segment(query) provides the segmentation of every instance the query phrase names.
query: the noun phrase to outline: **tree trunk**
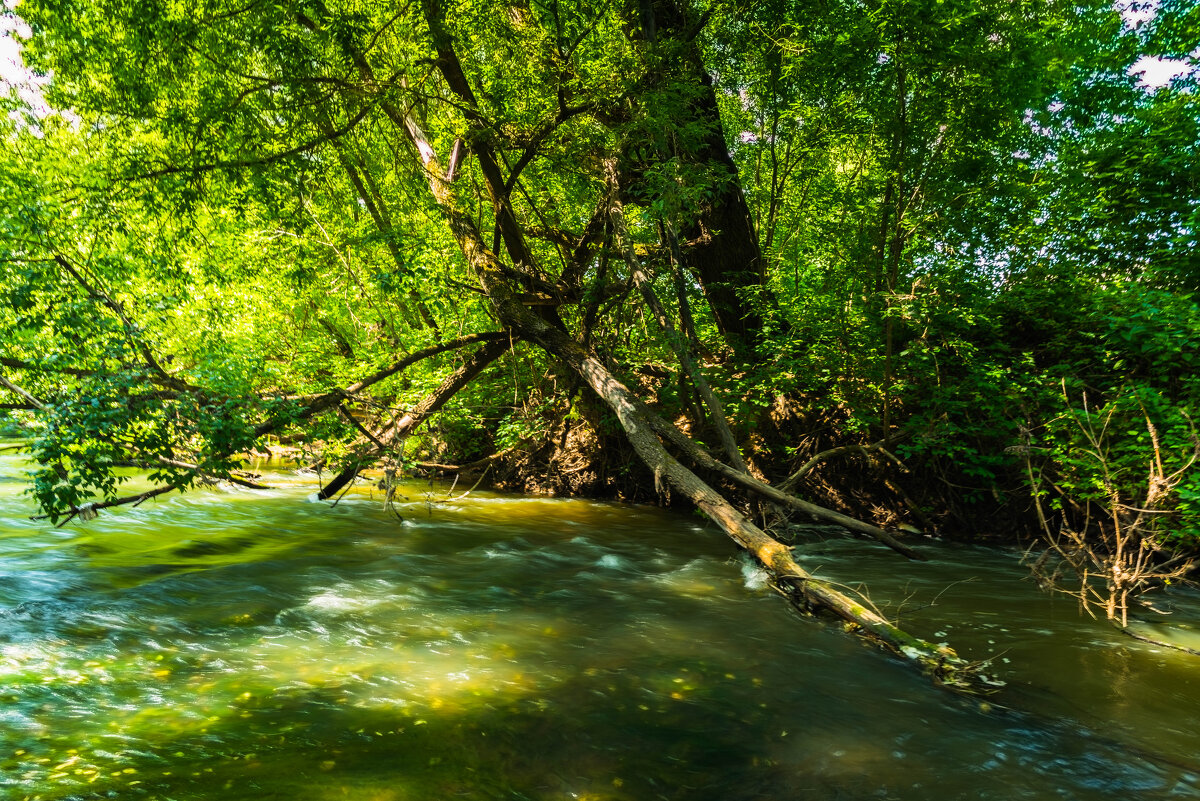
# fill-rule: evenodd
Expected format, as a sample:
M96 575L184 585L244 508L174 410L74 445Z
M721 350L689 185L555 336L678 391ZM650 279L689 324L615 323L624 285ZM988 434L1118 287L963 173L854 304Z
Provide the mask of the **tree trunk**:
M600 359L560 328L521 304L517 292L509 285L505 267L487 246L469 214L464 210L433 149L414 120L406 120L403 126L424 168L429 188L471 269L476 273L499 321L523 339L538 345L579 375L594 392L615 413L628 441L655 477L656 489L663 494L671 489L683 494L772 572L779 586L800 607L829 610L889 649L931 671L939 680L966 687L972 680L972 669L948 647L938 646L907 634L874 612L803 570L792 558L789 549L746 519L732 504L667 452L645 412L646 406L604 366ZM439 57L438 66L452 85L464 75L450 36L443 26L436 0L425 0L422 4ZM482 160L494 164L496 160L481 137L472 152ZM761 483L706 456L710 460L751 487ZM490 186L493 199L501 195L502 187ZM696 452L700 449L675 430Z
M652 161L659 163L676 158L704 176L705 187L683 187L684 193L703 188L707 197L693 208L681 209L680 231L683 263L699 282L720 333L737 351L748 355L764 322L756 303L766 290L764 264L755 227L724 132L711 75L706 71L697 39L702 24L689 14L680 0L644 0L637 7L637 19L629 20L657 62L645 79L650 92L664 90L671 94L672 105L679 109L672 122L676 128L704 132L693 139L671 138L670 152L653 153ZM643 166L636 157L622 159L622 185L631 201L649 203L656 199L639 186ZM637 141L627 148L627 155L643 145ZM676 87L684 87L685 97L675 96Z

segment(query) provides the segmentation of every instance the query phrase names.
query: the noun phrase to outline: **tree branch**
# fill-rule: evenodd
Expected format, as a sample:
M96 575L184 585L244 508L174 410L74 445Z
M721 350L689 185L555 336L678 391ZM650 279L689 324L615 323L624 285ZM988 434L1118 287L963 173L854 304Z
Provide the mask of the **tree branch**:
M309 151L321 144L341 138L351 131L369 114L373 107L369 102L343 126L299 145L280 152L256 158L185 166L171 166L134 176L134 180L146 180L181 173L201 173L224 169L236 169L266 165Z
M832 457L850 453L860 453L867 456L880 455L894 462L903 470L908 470L898 458L886 450L885 446L897 440L896 436L867 445L851 445L841 446L825 450L816 454L791 475L778 485L781 490L789 492L810 472L821 462Z
M347 387L322 394L303 398L303 407L298 412L283 419L266 421L255 428L255 437L261 437L297 420L306 419L335 407L346 399L424 359L478 342L511 341L511 335L506 332L483 332L467 335L418 350L404 357L385 368Z
M201 466L194 464L164 457L160 455L156 458L159 463L170 466L187 469L199 476L208 476ZM222 476L213 476L220 479L229 481L231 483L254 489L272 489L272 487L230 474Z
M377 445L366 458L373 458L407 437L422 423L437 411L486 367L510 348L513 340L507 339L487 341L466 362L401 418L388 424L379 437L368 435ZM317 494L323 500L333 496L343 487L355 478L361 468L363 459L359 458L355 465L346 467Z
M90 298L100 301L116 315L125 328L126 334L130 341L141 353L147 367L158 375L163 385L181 391L200 391L199 387L192 386L167 372L158 361L147 344L137 338L138 328L124 312L124 308L99 286L91 284L71 262L60 254L55 254L52 258L88 292Z
M515 165L512 166L508 179L505 181L503 189L506 196L511 193L521 173L536 156L539 149L548 137L564 123L573 117L590 110L595 106L591 102L579 106L569 107L561 107L556 116L533 135Z
M48 407L29 392L8 380L5 376L0 375L0 385L6 388L24 399L36 410L45 411Z
M619 197L619 188L615 160L610 160L605 164L606 177L610 186L610 214L617 245L625 260L631 276L684 370L700 394L708 411L708 416L717 433L726 454L734 468L745 473L750 472L741 454L724 413L722 405L696 364L683 337L679 334L654 291L649 277L634 254L624 219L623 207Z
M97 371L88 369L65 367L58 367L48 368L29 362L8 357L0 357L0 366L18 370L65 374L80 377L96 375Z
M72 506L70 514L60 523L56 523L57 528L64 526L77 516L82 516L82 519L91 519L99 510L131 504L135 506L149 499L169 492L179 488L186 484L191 477L187 477L167 485L133 495L101 502L89 503L79 507ZM31 516L32 520L52 519L55 515L47 514Z

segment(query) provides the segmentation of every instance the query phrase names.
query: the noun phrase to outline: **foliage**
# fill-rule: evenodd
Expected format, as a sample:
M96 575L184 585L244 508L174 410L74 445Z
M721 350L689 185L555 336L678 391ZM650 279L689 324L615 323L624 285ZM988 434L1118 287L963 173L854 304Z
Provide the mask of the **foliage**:
M362 3L37 2L19 7L33 32L24 50L60 115L6 117L0 171L1 356L6 400L34 420L35 497L54 520L120 498L121 464L148 464L166 487L236 474L240 456L274 434L303 437L337 468L405 448L378 440L470 360L474 342L449 347L461 335L495 332L502 300L470 260L481 252L503 263L505 285L547 328L564 334L707 442L712 420L675 359L690 349L743 444L762 442L763 423L780 397L803 398L842 421L843 438L900 441L907 464L985 508L989 498L1039 498L1053 484L1061 521L1106 550L1095 505L1144 501L1149 463L1172 482L1143 528L1151 541L1184 549L1200 545L1200 481L1188 456L1197 398L1200 164L1195 74L1149 92L1128 71L1142 54L1191 54L1198 38L1195 10L1166 1L1152 22L1132 27L1107 3L896 0L700 4L676 0L631 4L422 0L393 9ZM583 390L546 351L520 345L447 400L420 453L471 459L545 435ZM626 204L630 246L669 318L664 329L634 285L612 223L613 197ZM642 368L665 365L673 380L645 381ZM405 368L358 386L394 363Z

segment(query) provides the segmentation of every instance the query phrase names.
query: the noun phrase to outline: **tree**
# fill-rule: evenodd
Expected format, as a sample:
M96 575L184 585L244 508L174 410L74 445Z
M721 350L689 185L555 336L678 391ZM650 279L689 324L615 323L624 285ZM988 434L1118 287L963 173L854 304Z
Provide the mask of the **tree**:
M314 0L238 6L219 1L197 5L72 2L21 7L33 28L31 62L51 74L50 101L81 121L13 123L2 182L15 201L0 213L9 298L3 383L13 403L37 415L35 497L56 522L147 497L120 494L116 463L152 465L160 494L206 477L238 478L238 456L274 434L296 430L327 445L321 460L339 471L322 493L329 496L380 455L404 456L404 441L437 411L469 418L477 406L496 411L501 357L526 366L555 410L570 409L578 393L608 415L590 414L592 426L617 433L639 458L658 495L684 496L765 564L798 605L829 609L895 650L950 678L964 671L953 653L912 637L794 563L786 546L751 522L744 510L759 500L835 522L916 556L885 531L781 491L753 475L741 452L751 419L726 419L729 406L773 388L780 369L763 366L775 347L816 349L813 318L795 315L824 268L845 278L868 333L844 325L834 335L871 342L885 439L901 419L902 345L916 337L903 324L901 291L966 215L961 197L1000 172L1027 102L1048 90L1030 72L1057 56L1043 41L1064 10L1052 5L894 3L763 8L780 24L739 59L733 52L764 30L762 22L734 7L656 0L635 4L423 0L395 10ZM681 365L675 397L653 397L633 367L652 359ZM721 438L724 463L695 442L707 427ZM823 57L835 66L815 86L804 84ZM823 303L844 304L841 287Z

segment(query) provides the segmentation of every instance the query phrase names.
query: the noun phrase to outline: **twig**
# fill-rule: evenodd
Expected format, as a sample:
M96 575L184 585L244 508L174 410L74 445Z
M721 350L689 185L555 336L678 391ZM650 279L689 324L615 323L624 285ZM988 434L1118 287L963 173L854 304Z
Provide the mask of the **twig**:
M471 494L483 481L490 469L490 464L481 474L479 478L472 487L461 495L456 497L449 497L435 501L431 501L431 503L446 503L463 500ZM453 492L453 486L457 483L458 477L456 474L455 481L451 488L450 492Z
M70 515L60 523L56 523L56 527L63 527L75 517L81 515L88 517L95 517L94 513L100 510L130 504L136 506L149 499L180 488L188 482L186 478L158 488L134 495L102 502L87 503L82 506L72 506ZM53 515L43 514L29 517L33 520L40 520L51 519Z

